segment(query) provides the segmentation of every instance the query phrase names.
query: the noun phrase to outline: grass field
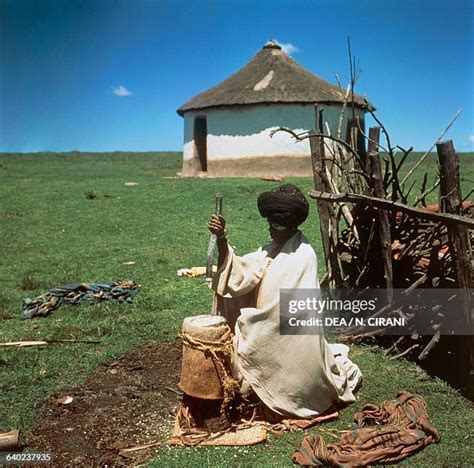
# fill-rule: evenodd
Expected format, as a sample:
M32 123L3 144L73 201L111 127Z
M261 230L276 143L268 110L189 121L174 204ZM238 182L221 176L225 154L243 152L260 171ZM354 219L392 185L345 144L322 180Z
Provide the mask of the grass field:
M258 179L170 179L179 169L180 153L52 154L31 155L0 155L0 235L1 243L0 342L27 339L100 339L101 344L92 348L85 344L0 350L0 432L18 427L27 432L42 412L41 400L85 379L100 363L123 354L140 344L170 340L177 336L184 316L210 312L211 292L204 287L202 278L177 278L176 269L203 264L208 239L207 222L216 191L223 194L230 241L242 253L252 250L268 239L266 225L256 210L256 196L271 185ZM442 442L405 461L408 466L457 466L474 462L472 450L474 435L472 405L455 390L440 380L431 378L412 363L390 360L374 347L353 346L352 355L365 376L358 402L345 410L340 420L324 425L325 429L344 429L352 425L352 416L363 404L393 398L399 390L407 389L421 395L427 400L432 423L441 432ZM48 318L22 321L19 317L21 300L73 281L84 282L110 281L130 278L142 287L131 306L109 303L93 306L63 307ZM151 466L291 466L291 455L298 446L302 435L298 433L270 439L265 445L245 448L165 448ZM321 245L318 235L317 217L314 208L303 228L321 259ZM463 187L465 194L472 187L474 176L474 154L463 154ZM289 178L304 190L312 189L311 178ZM435 175L436 157L432 154L422 166ZM137 186L125 187L124 182L138 182Z

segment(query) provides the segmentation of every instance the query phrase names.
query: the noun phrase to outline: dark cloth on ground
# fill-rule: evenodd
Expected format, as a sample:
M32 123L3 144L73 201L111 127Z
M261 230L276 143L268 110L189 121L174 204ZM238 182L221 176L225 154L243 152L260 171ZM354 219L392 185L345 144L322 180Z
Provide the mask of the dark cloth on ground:
M134 296L138 290L139 286L133 281L124 280L111 283L94 283L90 284L80 283L71 283L61 288L55 288L33 299L27 298L22 301L21 319L28 319L36 317L46 317L61 306L67 304L71 305L88 303L93 304L108 300L115 300L122 302L131 303Z
M338 444L327 446L320 435L309 435L304 437L299 450L293 454L293 461L299 465L308 466L326 465L333 466L349 466L353 467L393 463L403 460L429 445L440 441L440 436L437 430L429 424L426 401L421 397L404 390L397 395L397 399L383 401L380 407L372 404L365 405L359 413L355 414L354 421L358 423L359 429L345 433Z
M305 197L297 186L290 184L286 184L261 194L258 198L257 203L259 211L262 217L268 218L272 222L288 227L297 227L305 221L308 215L309 209L309 205Z

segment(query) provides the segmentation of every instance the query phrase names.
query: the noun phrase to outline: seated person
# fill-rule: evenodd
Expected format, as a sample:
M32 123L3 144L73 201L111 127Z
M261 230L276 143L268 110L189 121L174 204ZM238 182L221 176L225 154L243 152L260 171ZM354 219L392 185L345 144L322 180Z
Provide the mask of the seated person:
M267 219L272 242L245 256L237 256L226 240L225 220L222 216L212 215L208 225L210 231L216 235L219 254L218 269L214 276L212 286L215 292L214 312L225 317L234 334L234 371L242 382L242 391L251 388L265 405L279 415L307 418L313 418L334 408L355 401L354 391L361 379L360 369L347 358L348 347L343 345L329 345L322 334L310 335L281 335L279 327L279 289L319 289L316 254L304 235L298 228L308 216L309 205L301 191L295 185L287 184L259 195L257 203L260 214Z

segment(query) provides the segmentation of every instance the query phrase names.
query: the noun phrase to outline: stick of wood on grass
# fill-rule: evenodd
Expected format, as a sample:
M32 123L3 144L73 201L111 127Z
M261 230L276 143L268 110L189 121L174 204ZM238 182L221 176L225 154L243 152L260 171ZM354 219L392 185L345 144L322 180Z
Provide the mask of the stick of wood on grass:
M59 344L78 343L97 344L101 342L97 340L86 340L64 339L57 339L55 340L36 340L26 341L4 342L0 342L0 347L25 347L38 346L42 346L50 344Z
M9 432L4 433L0 433L0 452L15 450L19 447L19 438L20 430L16 429Z

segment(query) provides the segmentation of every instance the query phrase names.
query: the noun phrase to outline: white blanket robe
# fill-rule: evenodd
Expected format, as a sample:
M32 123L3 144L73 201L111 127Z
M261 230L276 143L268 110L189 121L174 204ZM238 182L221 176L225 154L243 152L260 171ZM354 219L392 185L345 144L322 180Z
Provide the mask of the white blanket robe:
M231 247L222 265L214 276L213 288L217 294L214 303L214 311L224 316L235 331L235 366L239 377L247 381L262 401L270 408L279 414L310 418L327 411L333 404L355 402L354 389L361 380L360 369L347 358L348 347L344 345L329 345L323 335L281 335L279 331L279 288L319 288L316 254L303 234L298 230L285 244L280 252L273 260L266 256L276 245L272 243L242 257L236 255Z

